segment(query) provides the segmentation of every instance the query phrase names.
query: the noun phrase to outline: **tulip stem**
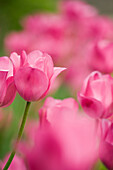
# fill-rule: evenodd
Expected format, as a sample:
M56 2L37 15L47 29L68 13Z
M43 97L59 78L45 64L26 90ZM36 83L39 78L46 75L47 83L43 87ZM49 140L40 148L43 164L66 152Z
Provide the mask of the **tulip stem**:
M15 145L13 149L12 153L11 153L9 158L3 169L3 170L7 170L9 167L16 153L17 146L20 140L23 133L23 132L27 118L28 113L29 109L31 103L29 102L27 102L26 105L23 117L20 128L18 134Z

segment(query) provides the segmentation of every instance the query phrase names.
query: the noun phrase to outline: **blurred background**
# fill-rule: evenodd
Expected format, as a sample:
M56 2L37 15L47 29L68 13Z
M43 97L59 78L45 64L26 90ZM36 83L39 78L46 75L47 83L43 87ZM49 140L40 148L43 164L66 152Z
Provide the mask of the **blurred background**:
M20 22L23 17L29 14L32 14L36 12L41 12L46 11L50 12L57 11L57 8L56 8L59 1L60 0L32 0L34 1L28 0L9 0L11 1L5 0L0 0L0 55L4 55L3 46L3 39L6 34L8 34L9 31L14 30L19 30L21 29ZM107 14L111 16L112 16L113 12L113 0L83 0L94 6L99 10L100 14Z

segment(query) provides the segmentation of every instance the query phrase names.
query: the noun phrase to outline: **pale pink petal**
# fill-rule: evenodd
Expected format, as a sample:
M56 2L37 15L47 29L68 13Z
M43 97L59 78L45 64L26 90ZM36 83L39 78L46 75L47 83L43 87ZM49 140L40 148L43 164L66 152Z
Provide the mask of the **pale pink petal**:
M102 75L100 72L96 71L92 72L89 76L88 75L84 82L83 85L81 92L86 95L88 96L89 94L90 86L90 82L97 79L101 77ZM91 91L90 90L90 92L91 92Z
M51 89L52 85L54 82L56 78L62 71L66 70L66 68L60 67L54 67L54 73L50 80L50 84L49 91Z
M92 90L92 97L102 102L105 107L106 108L110 106L112 102L113 98L112 100L112 89L111 82L112 84L111 79L111 77L106 75L107 76L103 76L102 78L95 81L91 82L90 86Z
M52 59L48 54L40 52L41 51L36 50L32 52L28 55L28 62L31 67L36 68L44 72L48 77L50 79L53 73L53 63Z
M11 52L10 58L13 64L14 68L14 73L18 70L20 66L20 61L21 63L20 59L20 55L16 54L18 53L13 52L12 54Z
M44 54L40 51L36 50L28 54L28 62L31 67L35 66L36 62L37 61L41 59L43 55Z
M48 54L44 53L44 55L43 55L45 59L44 62L44 71L47 75L49 79L50 79L53 74L54 70L54 67L52 59Z
M24 68L20 68L15 75L14 80L15 78L15 84L18 92L25 100L30 101L35 101L37 100L44 94L48 87L48 80L45 74L41 71L40 70L29 67L22 67Z
M71 98L67 98L63 100L57 99L51 98L53 97L49 97L45 100L44 107L48 108L46 107L52 107L56 106L61 107L67 107L71 109L75 109L77 112L78 108L78 104L75 99Z
M101 130L102 138L105 139L107 135L109 128L111 125L111 121L110 121L106 119L102 119L101 124Z
M76 114L75 110L65 106L66 107L62 106L62 107L55 106L49 109L48 107L46 118L49 123L53 125L51 126L56 126L58 125L59 127L61 122L63 122L65 121L65 123L72 123L73 120L76 119ZM60 123L59 122L60 120Z
M10 105L13 101L16 95L16 88L14 83L14 79L15 78L11 77L7 79L6 84L6 89L4 98L1 104L0 105L2 107L6 107Z
M9 58L5 56L6 57L0 57L0 71L8 71L8 73L7 77L9 77L13 75L13 65Z
M22 53L20 57L21 57L21 62L20 60L21 64L20 62L21 66L22 66L26 64L27 62L27 55L25 51L22 51Z
M71 98L66 98L68 99L64 99L62 102L62 106L68 107L67 106L71 109L74 109L75 113L78 109L78 104L75 99Z
M56 78L60 73L66 69L67 68L59 67L54 67L54 73L50 80L49 85L47 90L43 95L43 96L40 97L43 98L44 98L51 89L54 82Z

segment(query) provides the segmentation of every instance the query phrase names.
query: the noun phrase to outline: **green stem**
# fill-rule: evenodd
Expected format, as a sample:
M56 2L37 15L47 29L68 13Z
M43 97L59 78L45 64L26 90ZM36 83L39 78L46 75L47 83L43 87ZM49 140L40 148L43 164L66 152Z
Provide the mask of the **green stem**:
M29 109L31 103L29 102L27 102L23 117L20 128L18 134L16 141L16 143L14 148L11 154L10 155L10 156L6 164L5 163L5 168L4 166L3 170L7 170L9 167L14 157L16 152L17 146L20 140L23 133L24 128L26 121Z

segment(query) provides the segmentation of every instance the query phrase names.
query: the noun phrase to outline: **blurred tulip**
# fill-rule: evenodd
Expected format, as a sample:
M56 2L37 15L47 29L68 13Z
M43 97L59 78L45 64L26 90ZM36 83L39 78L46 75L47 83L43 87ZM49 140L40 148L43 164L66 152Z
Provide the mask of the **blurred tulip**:
M101 125L102 133L102 140L100 144L100 153L99 153L101 161L102 161L109 170L112 170L113 168L113 122L112 122L108 120L102 120L101 124L102 126Z
M59 119L63 121L64 121L64 115L63 115L65 112L65 115L70 116L74 119L76 118L76 113L78 109L78 105L76 101L72 98L68 98L63 100L60 100L56 99L56 100L51 97L48 97L45 102L43 107L39 110L40 120L40 124L41 122L42 126L47 123L50 122L54 125L55 122L59 121ZM69 115L69 111L71 114ZM67 119L68 121L68 116Z
M32 32L34 34L38 36L46 34L51 36L57 39L58 39L63 35L64 35L65 30L67 26L67 22L62 15L58 14L50 14L44 13L46 14L36 14L33 16L27 16L22 22L23 27L24 25L24 29L30 33Z
M110 42L106 40L99 40L101 41L94 42L89 46L88 55L89 64L92 70L98 70L104 73L112 73L113 71L113 61L112 63L113 55L113 42Z
M97 118L106 118L110 117L113 113L113 80L111 76L109 75L103 75L99 72L95 71L96 72L93 72L86 78L84 82L81 90L78 96L80 103L85 112L92 117Z
M61 12L62 10L64 14L65 13L68 18L69 16L69 19L76 20L81 20L88 19L88 18L96 16L98 12L97 11L95 8L84 2L80 1L75 1L71 0L73 1L66 1L62 4L61 8Z
M14 52L14 51L18 53L18 54L22 54L20 53L24 50L28 52L31 52L30 47L32 44L32 42L36 40L36 37L30 34L26 31L21 31L23 32L13 32L6 37L4 41L5 43L5 48L7 52Z
M95 120L91 119L82 113L79 115L77 110L78 106L75 100L71 98L66 99L62 100L56 100L50 97L51 98L47 98L44 105L39 112L40 116L40 122L42 126L39 127L37 123L37 132L35 127L32 131L33 135L29 134L30 136L29 140L32 141L31 144L21 143L20 148L26 159L30 170L54 170L73 170L77 169L82 170L86 170L91 169L93 165L98 157L98 139L99 139L97 135L98 131L98 125Z

